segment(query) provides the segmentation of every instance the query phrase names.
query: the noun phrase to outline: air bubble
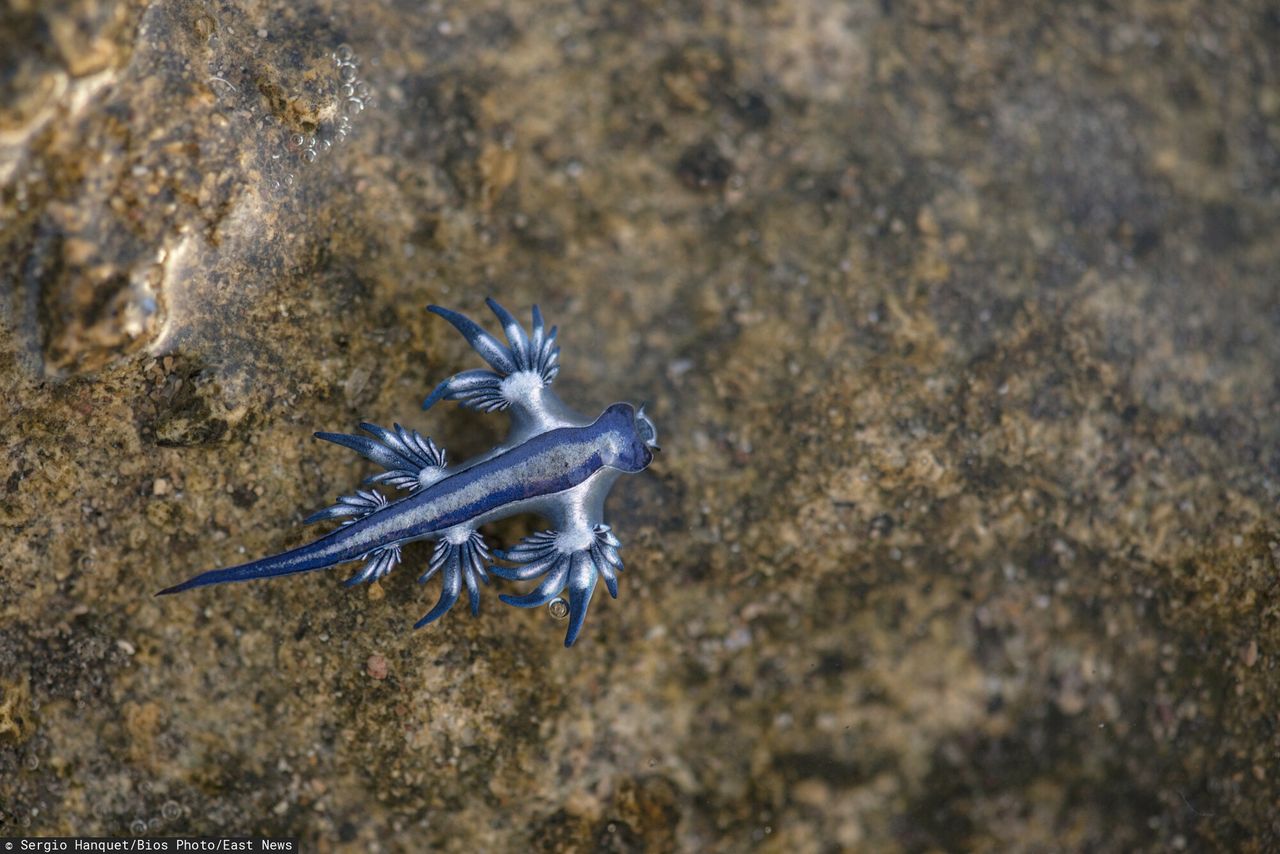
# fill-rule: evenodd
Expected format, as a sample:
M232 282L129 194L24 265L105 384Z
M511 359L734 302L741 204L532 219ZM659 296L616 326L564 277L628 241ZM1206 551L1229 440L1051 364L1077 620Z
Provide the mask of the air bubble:
M355 86L349 83L341 85L339 92L343 98L348 98L355 95Z
M348 133L346 129L340 128L334 133L334 143L341 144L346 140Z
M135 819L130 825L130 832L134 835L141 835L145 833L147 829L147 825L145 821L141 819Z
M552 618L559 620L567 618L569 611L569 605L563 598L557 597L548 604L548 611Z
M302 147L305 138L300 134L296 133L290 136L289 140L292 147Z
M167 820L172 821L180 817L182 810L181 806L176 802L171 800L164 803L161 809L162 817Z
M355 81L357 74L356 68L353 65L345 64L340 66L339 75L340 79L345 82L351 82Z
M313 149L308 148L303 150L300 155L302 161L309 164L315 162L317 158L317 152Z
M367 98L370 93L370 88L366 82L361 81L355 86L355 91L358 96L362 98Z
M348 98L344 104L344 110L348 116L355 116L364 110L364 103L358 98Z
M350 61L354 55L353 49L345 43L338 46L333 55L336 61L340 63L345 63Z

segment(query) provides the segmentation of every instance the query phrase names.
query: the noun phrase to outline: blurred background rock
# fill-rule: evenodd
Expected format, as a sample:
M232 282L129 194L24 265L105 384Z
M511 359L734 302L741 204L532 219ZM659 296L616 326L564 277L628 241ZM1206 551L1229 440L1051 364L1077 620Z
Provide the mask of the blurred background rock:
M0 833L261 833L299 836L315 847L476 850L1275 850L1280 844L1280 627L1278 623L1280 440L1280 11L1273 3L673 2L336 3L12 1L0 19ZM398 420L432 435L460 460L499 438L503 419L417 405L436 381L476 361L426 303L479 313L488 294L524 315L535 300L562 330L561 394L588 412L617 399L649 400L665 449L651 472L616 489L609 509L628 561L619 601L598 598L579 645L562 649L563 623L496 604L411 631L435 597L412 583L425 549L383 583L345 593L335 572L154 600L151 593L192 573L303 543L302 517L358 483L369 467L309 433ZM504 544L533 530L524 520L491 531Z

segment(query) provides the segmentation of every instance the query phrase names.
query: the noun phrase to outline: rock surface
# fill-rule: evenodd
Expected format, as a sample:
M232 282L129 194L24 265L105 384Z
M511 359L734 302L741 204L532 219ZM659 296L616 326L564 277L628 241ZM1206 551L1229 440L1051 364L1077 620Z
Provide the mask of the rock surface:
M1280 519L1280 240L1280 14L1267 2L1101 4L912 2L479 4L16 1L0 18L0 592L0 833L258 833L299 836L318 849L453 850L1273 850L1280 845ZM433 435L460 460L500 437L503 418L417 405L435 381L476 361L426 303L478 313L490 293L522 313L536 300L562 331L561 393L584 409L647 398L665 450L650 472L619 484L609 507L628 565L618 602L598 597L579 645L563 650L561 622L487 601L478 620L459 610L423 632L409 629L435 597L413 583L422 548L382 584L344 592L334 572L154 599L150 594L193 573L303 543L300 519L370 473L352 454L312 441L309 432L399 421ZM504 544L534 529L522 519L491 531Z

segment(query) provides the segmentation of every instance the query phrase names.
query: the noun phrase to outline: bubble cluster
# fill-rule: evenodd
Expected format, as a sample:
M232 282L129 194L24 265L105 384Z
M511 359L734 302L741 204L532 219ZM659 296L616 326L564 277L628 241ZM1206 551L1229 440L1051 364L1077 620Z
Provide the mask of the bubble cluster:
M352 132L354 119L366 110L376 106L376 96L367 82L359 77L360 59L349 45L343 44L334 50L331 57L337 73L337 78L332 91L334 108L329 121L315 133L298 140L299 157L305 163L314 163L320 154L345 141Z
M264 182L275 191L292 188L302 176L294 171L319 163L325 154L349 139L360 125L360 116L377 105L377 94L364 76L361 58L349 43L332 48L312 44L310 50L281 54L277 36L249 23L237 9L205 0L203 13L196 22L196 30L205 41L208 51L207 86L220 103L222 124L233 134L235 127L248 132L244 140L257 150Z
M296 132L289 134L285 144L286 153L306 165L312 164L336 145L342 144L353 132L355 119L368 109L377 105L376 95L367 82L360 77L360 59L349 45L342 44L332 52L331 58L335 72L334 77L321 82L319 120L314 131L304 133ZM282 179L278 183L288 186Z

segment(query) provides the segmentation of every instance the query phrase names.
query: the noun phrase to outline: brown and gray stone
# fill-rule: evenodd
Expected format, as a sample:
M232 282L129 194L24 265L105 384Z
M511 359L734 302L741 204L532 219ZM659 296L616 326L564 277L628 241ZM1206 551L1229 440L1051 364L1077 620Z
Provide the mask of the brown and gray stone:
M1101 4L912 2L479 4L15 0L0 15L0 834L256 833L301 836L314 849L590 851L1273 850L1280 845L1280 383L1280 13L1265 1ZM197 572L303 543L302 518L369 474L355 455L311 440L310 432L397 421L431 434L458 459L483 450L503 432L502 418L417 406L436 381L476 361L426 303L478 313L487 294L522 312L535 300L563 332L562 394L584 409L648 399L665 451L650 472L619 485L609 509L628 561L618 602L598 596L579 645L562 649L563 623L486 600L480 619L458 611L423 632L409 628L435 598L412 582L427 551L410 547L405 568L370 588L342 591L337 572L153 598L152 592ZM491 532L508 545L532 527L514 521Z

